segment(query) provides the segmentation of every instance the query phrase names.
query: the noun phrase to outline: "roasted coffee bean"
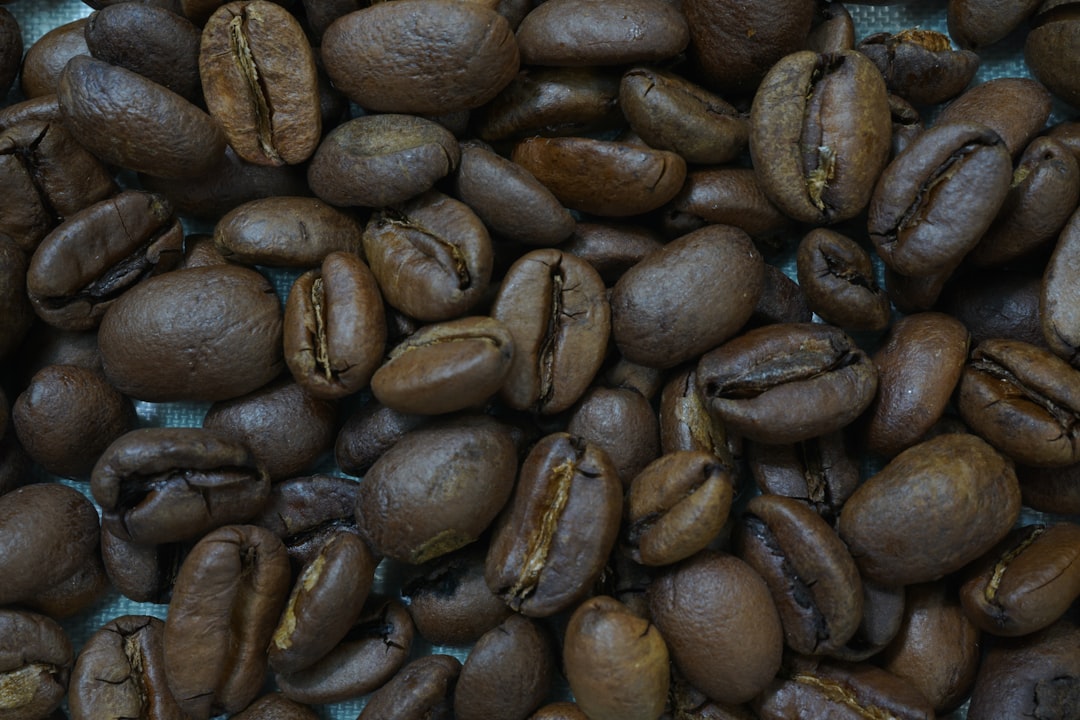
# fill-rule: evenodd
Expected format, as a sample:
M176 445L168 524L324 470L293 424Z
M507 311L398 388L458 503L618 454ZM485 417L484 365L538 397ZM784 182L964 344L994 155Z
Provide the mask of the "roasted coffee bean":
M288 675L309 667L327 655L347 634L359 617L373 582L377 560L364 542L353 532L345 530L331 534L314 557L305 564L298 576L269 644L268 662L275 672Z
M623 76L620 87L619 105L634 132L652 147L675 152L690 163L719 164L734 161L746 148L749 129L747 120L731 105L719 97L673 73L640 66L627 71Z
M859 484L859 469L856 455L849 452L843 432L834 432L823 436L785 445L773 445L751 442L746 444L746 457L755 481L762 493L794 498L807 504L826 519L832 521L837 517L843 505Z
M1043 275L1039 306L1042 334L1046 344L1052 352L1066 360L1075 367L1080 365L1080 296L1075 279L1075 264L1080 255L1080 215L1074 214L1062 231Z
M510 82L518 71L519 55L513 32L504 18L479 4L463 4L448 0L408 0L403 4L378 4L342 17L324 32L321 51L323 63L333 83L353 101L367 110L410 113L445 113L476 108L490 101Z
M226 439L202 428L140 428L121 436L106 449L97 462L91 478L91 492L102 508L104 526L118 538L141 544L158 544L194 539L218 527L247 520L259 511L269 492L269 476L241 442Z
M957 400L961 418L978 434L1017 462L1037 466L1066 466L1080 461L1080 440L1072 429L1080 409L1080 372L1047 350L1016 341L990 339L975 347L960 379Z
M298 384L312 395L326 400L350 395L366 387L382 359L386 341L385 313L376 278L361 258L354 253L335 251L327 255L319 269L309 271L297 278L289 292L284 314L284 349L285 361Z
M12 412L13 423L20 442L32 458L48 472L67 477L88 478L96 460L114 440L135 427L136 415L132 402L113 388L99 372L71 365L50 365L35 374L27 387L16 399Z
M21 29L17 19L6 9L0 7L0 97L6 97L19 71L22 60L23 50L23 45Z
M949 35L962 47L973 50L980 50L1001 40L1033 14L1042 3L1038 0L1022 0L1018 2L1002 2L998 0L949 0L947 7L947 20Z
M140 74L195 103L201 103L203 91L199 73L200 30L189 20L164 8L141 2L125 3L102 8L90 15L85 26L85 39L90 54L94 57Z
M567 678L578 704L589 717L598 720L655 720L662 712L668 693L670 675L668 649L659 630L646 619L635 615L621 603L611 597L599 596L588 600L577 608L567 626L563 655Z
M228 260L250 265L307 267L319 265L329 253L336 251L357 252L360 248L361 228L354 218L316 199L301 197L282 197L278 196L247 202L230 211L217 224L214 231L214 242Z
M141 615L124 615L108 622L93 634L81 650L71 675L69 702L72 720L97 720L101 718L153 718L157 720L182 720L185 716L171 694L164 675L163 642L164 623L157 618Z
M70 640L61 626L47 616L17 610L3 609L0 613L0 710L6 720L36 720L47 716L60 705L67 691L74 655Z
M341 529L355 531L355 507L359 484L353 479L331 475L312 475L274 483L262 511L252 519L252 523L268 529L280 538L286 546L295 570L313 560L328 537Z
M26 121L36 122L43 121L48 123L55 122L60 123L61 117L57 97L55 93L13 103L0 108L0 130L5 131L16 124Z
M506 273L492 307L491 315L509 329L514 345L514 354L509 375L499 394L511 408L536 410L544 414L553 414L569 408L584 394L602 364L607 348L611 325L611 311L602 279L587 262L556 249L540 249L527 253L517 260Z
M88 20L83 17L50 29L27 49L20 73L20 84L24 97L33 98L56 93L59 79L68 61L78 56L88 56L89 52L85 38L85 30Z
M476 543L411 569L402 581L401 593L409 602L409 612L421 636L430 643L444 645L463 645L472 643L504 621L513 611L489 589L484 578L484 568L487 546L481 543Z
M958 95L968 86L980 64L979 56L969 50L952 50L948 35L931 30L913 28L895 34L875 33L863 39L857 49L872 60L883 75L888 90L917 106L933 105L944 102Z
M318 715L308 706L289 699L280 692L265 694L241 712L232 716L236 720L318 720Z
M491 317L475 316L425 326L389 352L388 358L372 377L371 387L374 397L385 406L403 413L438 414L480 406L500 389L510 372L515 351L513 339L508 328Z
M297 164L309 158L319 143L322 134L317 71L314 54L298 20L281 6L266 0L242 0L222 5L209 17L202 32L199 56L199 72L208 110L219 123L229 144L241 158L253 163L270 165Z
M878 286L869 254L853 240L832 230L816 229L805 235L799 245L796 257L798 284L806 296L809 307L825 321L843 328L855 330L881 330L889 325L891 310L887 293Z
M971 123L952 122L938 125L924 132L881 173L869 207L868 229L876 250L885 264L900 275L922 277L951 271L975 245L989 226L1005 199L1012 175L1009 153L1000 137L989 128Z
M1080 99L1080 89L1077 85L1074 69L1075 65L1071 60L1078 41L1076 7L1070 2L1043 2L1031 20L1032 27L1025 37L1024 60L1032 75L1045 85L1050 91L1070 104L1075 105Z
M101 553L106 574L113 587L130 600L141 603L167 604L170 600L174 582L180 566L190 548L186 543L170 543L159 545L141 545L124 540L103 529L101 533Z
M23 341L32 324L34 315L31 304L25 290L26 274L29 259L26 253L21 250L11 238L0 233L0 360L7 358L17 348L25 349Z
M582 711L576 703L572 702L556 702L544 706L535 713L530 716L529 720L588 720L588 716Z
M575 66L621 65L662 61L677 55L685 49L689 41L689 34L685 17L676 6L657 0L632 0L616 8L599 0L556 0L553 4L537 7L526 15L516 33L522 63L530 65Z
M989 649L981 663L968 707L968 720L986 720L1025 717L1065 718L1075 716L1080 705L1080 655L1076 651L1080 638L1080 630L1073 621L1063 619L1050 627L1037 633L996 643Z
M1016 529L967 571L967 578L960 591L960 599L967 614L981 629L995 635L1011 637L1030 634L1049 626L1062 616L1076 598L1080 596L1080 527L1070 521L1051 525L1031 525Z
M253 270L232 266L215 266L178 270L153 277L129 290L105 313L98 333L105 375L116 388L132 397L156 402L181 399L212 401L238 397L267 383L283 370L281 343L282 316L278 300L268 280Z
M534 621L514 613L498 626L484 634L471 649L458 678L454 691L454 716L459 720L480 720L497 717L506 720L524 720L543 703L550 691L555 673L555 657L553 644L543 628Z
M708 411L698 385L696 371L691 368L677 374L665 385L661 394L659 413L661 445L661 451L665 454L683 450L702 451L715 456L731 466L738 449L736 437L728 433L726 426Z
M954 123L977 123L990 128L1003 140L1011 156L1016 157L1044 126L1049 116L1052 98L1046 88L1037 81L1029 78L1000 77L976 85L949 104L939 115L936 121L937 126Z
M428 420L428 416L400 413L371 401L361 407L346 420L337 437L335 444L335 461L344 472L357 476L363 476L377 459L408 432L415 429Z
M580 135L623 125L624 119L618 105L620 77L618 72L599 68L526 68L520 72L498 96L480 110L476 128L480 138L489 142L506 139L527 137L536 134L547 136Z
M828 53L852 49L855 44L853 19L847 9L841 2L817 3L811 29L804 43L804 49L811 50L818 53Z
M659 236L650 229L634 225L578 222L570 238L558 248L564 252L585 260L600 274L606 285L611 286L628 270L650 253L663 246Z
M462 418L415 430L404 437L372 465L360 487L356 507L357 524L375 552L403 562L420 564L474 542L495 518L510 496L517 467L517 453L509 428L494 419L478 416Z
M968 352L968 333L962 323L950 316L935 312L910 315L897 321L873 357L878 376L878 391L867 412L866 422L861 429L872 452L890 457L918 442L943 414L961 375Z
M384 207L405 202L423 193L458 166L461 154L458 142L450 132L433 121L411 115L383 114L364 116L347 121L330 132L320 144L309 166L307 177L312 191L321 198L336 205L348 206ZM401 167L408 165L408 173L401 172Z
M218 122L191 102L139 74L97 59L81 56L72 59L61 73L57 93L65 126L92 152L106 162L128 169L168 178L193 177L210 171L221 159L225 150L226 139Z
M988 339L1014 339L1046 348L1039 307L1042 291L1042 278L1040 274L1015 268L1010 270L989 269L960 274L950 284L941 299L940 310L960 321L970 332L972 346Z
M663 636L675 666L685 678L713 699L728 703L746 702L764 690L780 668L783 645L782 625L765 581L748 565L734 556L704 550L656 578L648 590L652 618Z
M461 669L461 662L451 655L430 655L413 661L402 669L385 685L372 694L357 720L428 720L450 720L453 716L453 690Z
M70 216L46 236L34 251L27 273L27 291L38 317L64 330L87 330L96 326L108 308L126 291L148 278L172 269L182 259L183 229L164 196L135 190L129 190L89 206Z
M660 455L659 426L657 416L648 400L639 392L631 388L615 388L595 387L587 393L568 420L567 431L604 450L613 464L624 487L629 487L631 481L647 465Z
M363 234L363 251L387 303L396 309L419 321L436 322L462 316L479 303L489 286L493 268L493 254L490 237L482 222L467 205L435 191L430 191L398 207L389 208L372 216Z
M863 616L855 634L845 647L830 651L830 656L836 659L854 662L859 662L869 659L883 650L897 636L904 617L905 604L905 588L901 586L884 586L863 577Z
M683 450L664 455L652 462L633 478L627 498L627 541L631 548L630 556L634 561L651 566L667 565L680 561L703 549L717 536L728 519L736 483L734 469L721 463L713 454L701 451Z
M838 528L864 578L891 586L936 580L978 558L1006 534L1019 516L1020 494L1012 462L974 435L947 434L916 444L896 456L888 465L860 486L843 507Z
M855 633L862 618L863 588L854 560L834 530L819 514L798 500L777 495L763 495L750 499L736 533L735 542L738 555L765 579L781 619L787 646L804 655L826 654L845 645Z
M826 717L837 720L859 720L875 714L900 720L930 720L935 717L932 705L906 681L870 664L844 664L833 661L810 662L802 661L783 677L773 681L753 703L754 710L762 720L778 720L794 716Z
M674 234L680 235L703 226L707 222L738 227L754 238L768 238L790 229L794 223L768 198L753 168L729 167L699 169L689 172L681 190L664 210L666 224Z
M869 358L846 334L833 326L817 324L777 324L752 330L704 355L698 363L697 379L709 411L731 429L751 440L776 444L793 443L840 429L856 418L871 402L877 387L877 374Z
M749 146L753 165L765 193L784 212L798 221L817 224L834 223L857 216L868 204L873 184L889 159L890 119L886 89L880 73L866 57L852 50L826 56L804 51L789 55L773 65L759 87L751 110Z
M287 697L305 703L334 703L368 694L386 684L408 660L415 629L408 612L399 601L370 597L359 619L348 632L342 641L325 656L310 667L289 675L275 674L276 684Z
M0 135L0 186L11 201L0 207L0 233L8 235L20 249L31 254L42 238L61 221L93 203L103 200L114 194L116 186L103 163L81 146L59 121L30 120L9 126Z
M532 448L522 465L513 497L496 524L487 556L485 576L489 587L513 609L531 617L545 617L567 608L583 596L600 574L616 540L622 511L622 486L612 465L603 451L567 433L554 433L543 438Z
M889 103L892 120L892 140L890 157L894 158L902 152L924 129L922 118L918 111L907 101L894 94L889 94Z
M669 368L698 356L733 336L748 320L761 293L764 263L748 235L736 228L718 225L700 229L669 243L661 250L648 256L621 277L611 293L612 336L622 355L632 361L655 367ZM703 285L690 279L702 277L701 272L710 277L710 282ZM687 292L688 287L698 287L697 292Z
M185 715L196 720L203 720L222 712L238 712L255 699L264 682L267 659L265 651L287 598L290 571L287 554L280 540L267 530L253 526L231 525L214 530L198 542L184 561L177 578L164 629L164 669L169 688Z
M1001 265L1022 257L1045 246L1056 239L1075 209L1080 198L1080 169L1073 154L1057 141L1042 136L1028 145L1015 168L1009 193L993 223L968 256L971 262L978 266Z
M1077 473L1080 469L1080 465L1073 465L1060 468L1033 468L1019 465L1017 472L1020 483L1024 505L1043 512L1075 515L1080 514L1080 485L1077 481Z
M97 512L92 503L79 491L58 483L26 485L0 496L0 576L5 580L0 586L0 606L29 602L72 577L97 553L99 530Z
M312 397L298 384L288 379L270 384L244 397L216 403L210 407L203 419L202 426L224 438L233 440L247 447L258 465L265 469L272 482L296 476L310 469L333 444L336 419L336 407L332 402Z

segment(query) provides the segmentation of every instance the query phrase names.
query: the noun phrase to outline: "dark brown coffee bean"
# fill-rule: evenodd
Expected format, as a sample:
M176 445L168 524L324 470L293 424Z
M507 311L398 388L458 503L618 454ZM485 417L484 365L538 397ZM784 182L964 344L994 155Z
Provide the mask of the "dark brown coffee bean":
M268 662L275 672L288 675L309 667L327 655L348 633L359 617L373 582L377 560L363 541L354 533L346 530L333 533L314 557L305 564L298 576L269 644Z
M919 135L923 132L924 126L921 115L908 101L894 94L889 94L889 103L892 120L892 140L890 157L894 158L898 155Z
M567 679L579 705L589 718L597 720L653 720L661 714L667 697L670 677L668 649L659 631L646 619L635 615L621 603L611 597L599 596L587 600L572 615L567 627L563 653Z
M164 622L154 617L139 615L124 615L108 622L93 634L81 650L71 675L69 702L72 720L96 720L100 718L152 718L156 720L182 720L184 715L171 694L164 675L163 642Z
M215 119L179 95L138 74L93 58L80 56L72 59L61 74L57 92L65 126L92 152L106 162L125 168L161 177L192 177L208 172L223 156L226 140L219 124Z
M746 457L755 481L762 492L797 499L811 507L830 522L838 515L843 504L859 484L859 469L856 456L848 452L843 433L835 432L821 437L786 445L773 445L751 442L746 444Z
M703 356L698 364L697 378L709 410L731 429L749 439L774 444L793 443L840 429L856 418L871 402L877 387L877 374L870 360L845 333L833 326L817 324L777 324L755 329L728 342Z
M738 441L728 431L725 425L708 411L697 383L697 375L695 369L688 369L677 374L665 385L661 394L659 414L661 443L661 451L665 454L683 450L702 451L715 456L731 466Z
M625 217L657 209L673 198L682 186L686 173L686 161L675 153L619 142L577 137L560 138L529 138L515 145L511 158L535 176L567 207L589 213L609 217Z
M744 95L751 94L773 64L802 47L810 28L814 13L814 3L789 0L777 3L757 0L748 3L732 2L728 0L691 0L683 5L691 35L690 54L700 68L708 86L720 92L729 92Z
M430 191L399 207L385 210L372 216L363 234L364 253L387 303L407 315L420 321L435 322L462 316L480 302L489 285L493 268L493 254L490 237L481 220L465 204L434 191Z
M229 144L241 158L253 163L269 165L296 164L310 158L322 135L317 72L314 54L298 20L281 6L266 0L241 0L222 5L207 20L201 36L199 71L208 111L219 122Z
M322 59L331 81L353 101L368 110L411 113L444 113L476 108L491 100L510 82L518 71L519 55L513 32L504 18L479 4L463 4L448 0L409 0L404 4L377 5L346 15L329 28L323 36Z
M7 358L17 347L25 351L25 347L22 343L33 322L33 310L25 289L26 275L29 258L9 236L0 234L0 360Z
M225 439L210 431L199 428L141 428L125 434L109 446L97 462L91 480L91 491L103 510L103 524L117 537L140 544L158 544L194 539L217 527L247 520L259 511L269 492L269 477L242 443Z
M585 261L556 249L542 249L529 252L517 260L506 273L490 314L509 328L514 344L514 353L509 376L499 393L511 408L536 410L544 414L553 414L569 408L583 395L599 370L605 356L611 327L611 312L602 278Z
M391 351L386 361L373 375L371 385L373 396L385 406L403 413L424 414L442 414L481 405L498 391L510 373L515 350L509 329L497 320L489 317L475 316L425 326Z
M673 73L639 66L624 73L620 86L619 105L634 132L652 147L676 152L689 163L718 164L733 161L746 149L749 129L747 120L732 106L719 97Z
M51 94L16 102L0 108L0 130L7 131L10 127L25 121L37 122L42 121L59 123L61 119L57 95Z
M761 291L764 263L749 237L737 228L718 225L702 228L670 243L629 270L617 282L611 294L612 335L620 351L627 359L654 367L668 368L696 357L730 338L750 317ZM713 280L697 292L687 293L691 276L699 277L704 272Z
M385 313L375 275L357 254L335 251L326 256L319 269L309 271L298 278L290 290L284 313L284 349L285 361L298 384L315 397L333 399L350 395L366 387L382 359L386 341Z
M204 720L220 712L236 712L247 706L257 695L263 685L267 660L265 651L287 598L290 572L287 554L280 540L267 530L253 526L232 525L220 528L203 537L187 556L178 574L164 629L164 666L168 685L184 713L195 720Z
M458 142L450 132L433 121L411 115L383 114L359 117L344 123L330 132L319 146L308 168L308 180L312 190L327 202L344 206L386 207L407 201L430 189L434 183L458 167L460 152ZM400 168L407 165L410 171L404 174Z
M257 464L265 469L272 482L296 476L310 469L333 444L336 421L336 406L330 401L315 398L306 393L301 385L290 380L283 380L271 384L243 397L216 403L210 407L203 419L202 426L224 438L230 439L247 447Z
M738 555L765 579L780 617L787 646L804 655L826 654L845 645L855 633L862 618L863 589L858 570L847 548L830 525L815 511L798 500L777 495L761 495L750 500L736 533L735 541Z
M883 75L888 90L918 106L933 105L944 102L960 94L969 84L980 64L979 56L969 50L952 50L947 35L931 30L914 28L891 34L886 32L873 34L861 40L857 49L872 60Z
M1016 529L967 571L967 578L960 591L960 599L967 614L978 627L995 635L1013 637L1033 633L1054 623L1080 595L1080 527L1068 521L1051 525L1031 525Z
M751 111L749 144L753 166L765 193L784 212L798 221L817 224L834 223L859 215L870 200L873 183L889 159L890 118L886 89L880 73L866 57L852 50L829 56L805 51L789 55L772 67L756 93Z
M947 7L947 21L949 34L961 47L978 51L1001 40L1030 17L1041 4L1040 0L1023 0L1019 2L995 0L949 0Z
M59 475L87 479L97 459L114 440L135 427L136 417L134 404L111 386L99 372L71 365L51 365L36 373L28 386L16 399L12 412L13 424L20 442L32 458L48 472Z
M1080 92L1074 74L1074 64L1071 59L1078 42L1078 29L1076 9L1070 2L1044 2L1032 19L1032 27L1025 38L1024 51L1024 60L1033 75L1058 97L1073 105L1080 99Z
M1080 628L1073 622L1064 619L1044 630L1030 635L995 643L988 651L979 668L968 709L968 720L993 720L1023 717L1068 718L1076 715L1080 702L1080 655L1076 651L1080 638Z
M630 556L634 561L650 566L666 565L680 561L703 549L718 536L728 518L736 484L735 471L708 452L685 450L666 454L652 462L633 478L627 497L627 542L630 546Z
M1046 344L1052 352L1068 361L1074 367L1080 366L1080 295L1075 278L1075 263L1080 254L1080 215L1074 214L1062 231L1043 275L1039 306L1042 332Z
M659 426L657 416L649 402L640 392L631 388L613 388L595 387L587 393L568 420L567 431L604 450L613 464L624 487L629 487L631 480L647 465L660 455Z
M140 74L195 103L201 102L203 92L199 72L200 30L187 19L164 8L141 2L131 3L125 2L103 8L91 14L85 27L85 39L90 54L94 57Z
M901 275L923 277L951 271L977 243L1004 202L1012 175L1009 153L998 135L986 127L969 123L938 124L924 132L881 173L869 207L868 230L877 252L887 266Z
M957 401L961 416L973 431L1019 463L1037 466L1066 466L1080 461L1080 440L1071 431L1076 416L1080 411L1080 372L1047 350L1016 341L990 339L975 347L960 379Z
M461 668L461 662L451 655L430 655L413 661L398 672L391 680L372 695L357 720L442 720L450 720L453 716L453 690Z
M623 126L624 119L618 105L620 76L618 72L599 68L526 68L519 73L494 100L480 110L476 128L480 138L487 141L527 137L536 134L547 136L580 135L599 130Z
M555 658L553 645L545 630L534 621L515 614L482 636L471 650L461 670L454 692L454 715L459 720L480 720L497 717L507 720L524 720L543 703L550 691L555 673Z
M181 564L191 547L186 543L170 543L159 545L141 545L124 540L103 529L101 533L101 553L106 574L112 586L128 599L141 603L167 604L171 598L172 589Z
M46 717L59 706L67 691L74 655L70 640L61 626L47 616L15 610L0 609L0 706L6 720L36 720Z
M0 186L11 201L0 207L0 233L8 235L23 252L32 253L42 238L62 221L85 207L115 194L116 186L103 163L87 151L59 121L33 120L11 125L0 136Z
M241 712L232 716L236 720L318 720L318 715L308 706L289 699L280 692L265 694Z
M357 476L363 476L375 461L395 444L406 433L418 427L428 420L427 416L400 413L373 402L365 404L346 420L337 437L335 444L335 461L344 472Z
M634 225L582 222L577 224L569 240L561 244L559 249L586 261L599 273L606 285L611 286L628 270L647 255L663 246L660 237L650 229Z
M881 330L889 325L891 310L887 294L877 284L869 254L853 240L839 233L825 229L816 229L807 234L800 243L797 253L797 273L799 285L806 296L809 307L826 322L851 330Z
M688 223L699 222L702 226L705 222L736 226L755 238L773 236L792 227L792 222L766 195L753 168L723 167L696 170L688 173L682 189L665 209L665 221L678 236L701 226L699 224L686 230L679 229Z
M278 196L247 202L230 211L215 225L214 242L225 257L231 261L252 265L299 267L317 266L332 251L356 252L360 249L361 227L352 217L316 199L301 197L282 197Z
M6 8L0 8L0 97L6 97L19 71L22 60L23 50L22 32L18 21Z
M1029 78L1000 77L976 85L948 105L939 115L936 121L937 126L953 123L973 122L990 128L1001 137L1011 156L1016 157L1044 126L1049 116L1051 105L1051 97L1047 89L1037 81Z
M966 328L953 317L935 312L910 315L898 321L873 357L878 376L878 391L868 411L865 425L861 428L871 452L890 457L918 442L942 415L960 378L967 355L969 340Z
M49 30L45 33L27 49L20 75L20 83L24 97L33 98L56 93L59 79L68 61L77 56L90 56L85 37L85 30L88 20L84 17L63 24Z
M648 591L652 617L667 644L673 663L685 678L713 699L728 703L746 702L764 690L780 668L783 640L782 624L765 582L749 565L731 555L705 551L672 568L654 580Z
M826 717L837 720L860 720L874 714L899 720L930 720L935 717L932 705L905 680L875 666L866 664L845 664L832 661L803 661L791 670L787 678L775 679L753 703L754 710L762 720L778 720L794 716Z
M1024 271L1023 270L982 270L958 276L942 297L940 309L960 321L970 332L972 345L993 338L1013 339L1045 347L1039 306L1042 289L1042 275Z
M87 330L96 326L108 308L127 290L148 278L172 269L181 259L184 230L164 196L130 189L89 206L70 216L43 239L32 256L27 275L27 292L39 317L51 324L66 330Z
M275 679L278 686L287 697L300 702L323 704L339 702L367 694L385 685L408 660L415 630L407 610L398 600L370 597L359 619L335 648L309 668L290 675L275 674Z
M882 651L897 636L903 620L905 607L905 588L901 586L884 586L863 577L863 615L855 634L845 647L832 650L829 655L836 659L854 662L865 661Z
M24 486L0 496L0 576L5 580L0 586L0 606L29 602L76 574L96 551L99 533L97 512L92 503L79 491L58 483L44 483Z
M340 529L355 530L355 506L359 485L355 480L333 475L313 475L291 479L273 484L268 498L261 512L252 519L251 523L267 528L284 542L295 569L311 561L321 549L323 542L332 534Z
M811 50L818 53L828 53L851 49L855 46L854 29L854 24L849 12L841 2L817 3L810 31L804 43L804 49Z
M504 621L513 611L487 587L484 577L486 545L476 543L412 569L402 581L401 593L409 602L408 608L418 631L424 639L434 644L447 645L463 645L472 643Z
M356 507L357 524L375 552L405 562L418 564L455 550L476 540L494 519L510 496L517 467L517 452L508 428L493 419L480 417L459 419L413 431L401 439L372 466L361 485ZM453 484L445 482L448 475L454 478Z
M1011 461L974 435L950 434L934 438L908 448L857 489L844 506L839 523L840 536L845 540L864 578L884 584L898 585L932 581L956 570L979 557L1007 533L1019 515L1020 503L1019 488Z
M489 587L515 610L531 617L545 617L568 607L583 596L600 574L616 540L622 511L622 486L605 452L566 433L554 433L540 440L529 453L522 465L512 499L496 523L487 558L485 575Z
M1033 468L1019 465L1017 472L1020 483L1024 505L1043 512L1073 515L1080 514L1080 485L1077 481L1077 473L1080 469L1080 465L1073 465L1060 468Z

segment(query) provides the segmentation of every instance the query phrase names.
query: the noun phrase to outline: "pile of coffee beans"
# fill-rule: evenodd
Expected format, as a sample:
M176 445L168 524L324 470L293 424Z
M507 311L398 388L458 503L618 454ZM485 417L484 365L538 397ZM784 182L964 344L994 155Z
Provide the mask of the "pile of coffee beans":
M860 28L839 0L88 0L83 16L23 45L23 26L44 3L0 3L0 233L0 720L302 720L314 718L508 720L1080 718L1080 124L1065 120L1080 103L1080 1L924 0L948 30ZM1024 73L975 82L981 62L1006 46L1024 54ZM100 615L118 601L146 612ZM194 422L163 421L173 408Z

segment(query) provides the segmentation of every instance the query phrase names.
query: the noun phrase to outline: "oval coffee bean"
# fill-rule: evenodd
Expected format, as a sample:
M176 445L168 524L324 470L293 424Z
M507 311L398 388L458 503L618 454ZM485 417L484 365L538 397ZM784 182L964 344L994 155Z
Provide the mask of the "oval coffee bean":
M352 217L314 198L276 196L247 202L228 212L216 225L214 231L214 244L228 260L249 265L307 267L319 264L333 251L358 252L361 242L361 228Z
M85 30L88 20L85 16L50 29L27 48L20 72L20 88L24 96L32 99L56 93L59 78L68 62L78 56L90 56L85 37Z
M773 494L797 499L811 507L823 517L832 522L839 513L844 503L860 482L857 456L848 451L844 432L834 432L823 436L802 441L794 444L774 445L751 442L746 444L746 457L755 481L763 494Z
M1042 84L1032 78L1008 77L1000 77L975 85L947 106L938 116L935 125L972 122L983 125L991 129L1001 137L1011 156L1016 157L1046 123L1051 109L1051 95Z
M628 387L594 387L583 398L567 422L566 430L605 450L625 488L641 470L660 455L659 429L657 416L649 400L636 390Z
M512 614L501 624L484 634L471 649L458 678L454 692L454 715L457 720L485 720L489 718L501 718L505 720L524 720L541 705L550 692L556 665L553 644L543 628L536 622L518 614Z
M385 685L372 694L357 720L410 720L422 718L452 718L453 690L462 667L458 659L449 655L436 654L419 658L403 668Z
M61 626L45 615L3 608L0 612L0 710L6 720L36 720L46 717L61 704L67 691L74 655L70 640Z
M697 368L697 379L709 411L733 430L751 440L775 444L793 443L840 429L858 417L873 399L877 386L877 373L871 361L849 336L833 326L818 324L776 324L752 330L703 355Z
M891 308L887 294L878 286L869 254L853 240L839 233L825 229L816 229L805 235L799 245L796 259L798 282L806 296L809 307L827 323L854 330L882 330L889 325Z
M554 433L543 438L532 448L522 465L513 497L496 523L487 557L485 575L489 587L513 609L531 617L545 617L567 608L584 595L599 576L616 541L622 510L622 485L604 452L567 433Z
M1057 243L1043 274L1039 305L1039 311L1043 339L1050 350L1074 367L1080 366L1080 288L1074 281L1076 264L1080 258L1080 214L1074 213L1059 236Z
M974 50L981 50L1001 40L1033 14L1042 3L1037 0L1021 0L1017 2L1000 2L1000 0L949 0L947 7L947 22L949 35L962 47Z
M267 0L242 0L224 4L211 15L203 28L199 57L199 73L208 110L220 123L229 145L246 161L266 165L298 164L309 158L319 143L321 132L318 80L315 56L299 22L288 10Z
M1020 513L1020 493L1012 462L974 435L947 434L919 443L905 450L855 491L841 512L838 529L856 561L863 578L886 585L903 585L934 580L958 569L982 555L1008 532Z
M979 56L969 50L952 51L948 35L931 30L915 28L892 34L886 32L871 34L859 43L858 50L871 59L885 78L888 91L917 106L934 105L948 100L961 93L973 78L980 64Z
M1024 60L1033 75L1058 97L1074 106L1080 99L1080 88L1077 84L1075 74L1075 63L1071 60L1078 42L1076 9L1070 3L1045 2L1037 4L1039 10L1032 19L1032 28L1025 38L1024 51Z

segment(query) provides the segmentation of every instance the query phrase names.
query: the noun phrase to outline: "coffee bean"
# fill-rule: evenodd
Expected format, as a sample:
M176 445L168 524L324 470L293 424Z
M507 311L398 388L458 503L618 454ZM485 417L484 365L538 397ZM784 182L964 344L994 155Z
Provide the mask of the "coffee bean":
M869 254L853 240L839 233L825 229L815 229L806 235L799 244L796 261L798 282L807 299L808 306L826 322L851 330L882 330L889 325L891 310L887 294L878 286Z
M393 679L373 694L357 720L373 720L378 717L390 720L410 720L424 718L438 720L451 719L453 690L461 669L461 662L451 655L430 655L413 661L396 674Z
M479 638L471 650L462 668L454 690L454 716L460 720L473 720L497 717L509 720L525 720L531 712L540 706L549 693L555 673L554 647L544 628L534 621L517 614L512 614L503 622Z
M74 658L71 642L62 627L47 616L4 608L0 613L0 691L5 717L14 720L34 720L48 716L64 699Z
M936 31L913 28L895 34L876 33L865 38L858 44L858 50L871 59L882 73L889 91L918 106L934 105L948 100L958 95L968 86L980 64L979 56L969 50L952 51L948 35Z
M313 198L277 196L245 203L227 213L217 224L214 231L214 242L229 261L252 265L307 267L320 264L329 253L336 251L356 252L360 249L361 227L352 217Z

